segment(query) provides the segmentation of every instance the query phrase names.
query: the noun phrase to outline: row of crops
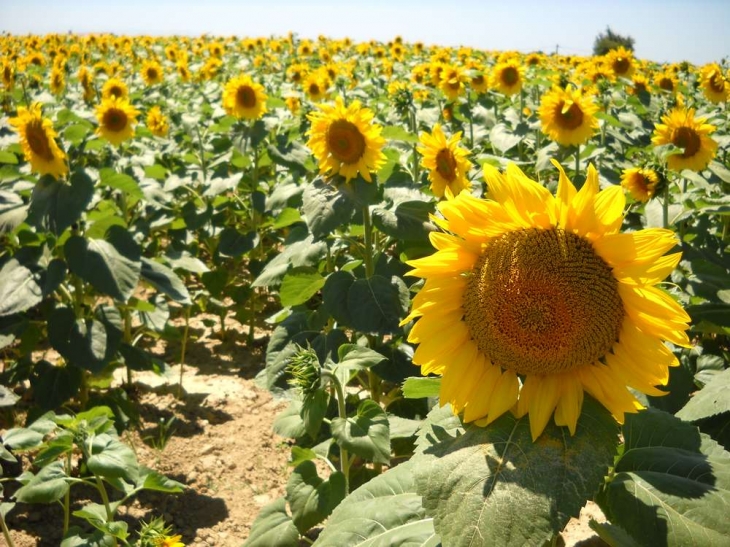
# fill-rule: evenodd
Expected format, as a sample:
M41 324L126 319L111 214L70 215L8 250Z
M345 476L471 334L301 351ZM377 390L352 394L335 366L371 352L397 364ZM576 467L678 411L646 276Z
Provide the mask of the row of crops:
M730 327L728 65L656 64L622 49L591 58L409 44L297 38L139 37L104 35L1 36L0 44L0 350L4 422L0 516L6 543L13 545L4 517L25 504L60 504L65 547L93 545L181 546L182 538L160 519L132 528L117 511L142 490L178 493L186 486L141 465L119 434L138 425L134 374L180 367L180 391L191 316L215 314L217 335L225 338L230 320L244 325L251 346L257 328L270 332L259 383L290 402L273 427L291 442L291 473L285 495L262 510L245 545L540 545L551 542L588 499L595 499L610 520L594 529L609 545L722 545L730 532L723 510L730 489L728 336ZM159 340L178 344L179 359L166 363L146 349ZM84 484L95 498L76 509L74 493Z

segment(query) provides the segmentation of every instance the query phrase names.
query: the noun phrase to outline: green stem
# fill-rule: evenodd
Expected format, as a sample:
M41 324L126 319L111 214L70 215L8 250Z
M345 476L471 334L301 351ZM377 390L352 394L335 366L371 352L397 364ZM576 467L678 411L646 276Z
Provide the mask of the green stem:
M178 399L182 399L183 389L183 379L185 356L189 330L189 320L192 306L187 306L185 314L185 324L182 343L181 344L180 367L179 379L178 394Z
M336 375L327 370L322 370L322 377L329 379L334 387L336 400L337 398L338 414L338 418L345 420L347 419L344 390L342 385ZM348 452L344 447L340 446L340 462L341 470L344 476L345 482L345 487L346 495L349 494L349 477L350 461Z
M414 182L419 185L420 179L420 164L417 151L417 145L415 142L412 146L413 175ZM417 123L415 109L411 109L410 115L410 119L411 131L414 135L417 135Z
M205 150L203 144L201 135L199 130L196 125L196 131L200 152L200 158L201 166L203 177L203 182L207 182L207 165L205 157Z
M669 207L669 184L667 183L664 189L664 194L662 202L663 224L663 228L668 228L669 224L669 215L668 211Z
M124 329L123 334L123 339L126 344L131 344L132 340L132 321L131 314L129 308L125 306L122 311L123 317L123 325ZM133 376L132 370L127 363L126 369L127 381L128 386L132 386Z
M3 535L8 546L9 547L16 547L11 537L4 518L1 511L0 513L0 526L2 529Z
M362 207L364 235L364 258L366 274L366 278L373 277L374 271L372 237L372 224L369 206L366 205Z
M575 173L574 178L577 178L580 171L580 145L576 145L575 158Z
M63 534L65 538L69 528L70 518L70 488L68 488L64 496L64 500L63 505L64 511ZM65 464L65 471L67 476L71 476L72 457L72 453L68 452Z
M474 146L474 141L473 120L473 116L471 98L471 94L467 91L466 95L468 108L469 112L469 121L470 147L473 148Z

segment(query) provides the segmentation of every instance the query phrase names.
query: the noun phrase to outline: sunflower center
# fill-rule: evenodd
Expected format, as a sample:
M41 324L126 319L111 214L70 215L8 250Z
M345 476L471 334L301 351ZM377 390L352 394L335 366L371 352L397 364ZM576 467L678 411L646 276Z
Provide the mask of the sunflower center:
M320 89L318 85L315 83L313 83L309 85L309 92L312 96L316 96L320 93Z
M668 91L672 91L674 90L674 86L673 81L669 78L661 78L659 82L659 87L664 90Z
M513 67L506 67L501 73L501 79L506 85L511 86L518 82L519 78L519 74L517 70Z
M253 89L249 86L242 86L237 89L236 98L237 104L245 108L252 108L256 106L256 95Z
M331 123L328 130L327 137L328 146L331 153L336 159L345 164L351 164L356 163L363 157L366 147L365 138L360 132L356 125L344 119L340 119Z
M453 154L448 148L442 148L436 156L436 170L443 178L450 182L452 182L456 177L456 168L457 164Z
M147 75L150 80L155 80L158 78L158 74L156 69L152 68L151 68L147 70Z
M584 115L580 107L576 103L572 103L569 108L565 111L565 104L562 100L558 105L555 118L556 122L562 129L569 130L574 130L581 126L583 121Z
M672 135L672 144L684 150L680 157L687 158L694 156L699 150L701 146L701 141L699 136L692 128L686 127L680 127L675 129Z
M482 75L478 75L472 78L472 82L473 84L478 86L483 84L484 82L484 76Z
M103 116L103 124L106 129L115 132L119 132L125 129L127 125L127 114L122 110L113 108L106 111Z
M120 86L114 85L109 90L109 94L114 97L121 98L123 97L124 93Z
M709 79L709 85L714 92L719 93L724 92L725 84L723 77L718 73L714 73Z
M608 352L616 341L624 316L623 304L610 268L595 252L589 241L577 235L555 228L547 230L533 228L513 231L491 241L485 249L473 269L463 300L464 319L478 348L495 364L523 375L560 373L584 365L594 363Z
M628 72L630 66L629 59L621 57L616 59L613 63L612 67L614 71L617 75L622 75Z
M42 126L42 122L38 121L33 121L28 124L26 130L26 139L32 151L41 158L46 161L52 161L54 158L50 145L48 137Z

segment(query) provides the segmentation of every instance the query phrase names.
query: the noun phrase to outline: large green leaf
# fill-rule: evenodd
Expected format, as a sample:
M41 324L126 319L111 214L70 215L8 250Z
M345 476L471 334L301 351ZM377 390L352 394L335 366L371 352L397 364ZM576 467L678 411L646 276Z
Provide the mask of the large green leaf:
M6 262L0 270L0 317L22 312L31 308L41 301L43 297L42 282L42 276L40 272L31 270L13 258Z
M571 436L567 429L550 423L539 438L533 443L527 416L517 419L509 412L485 428L470 426L463 435L452 435L444 430L432 430L434 445L424 447L413 459L416 476L417 492L422 495L425 509L434 519L435 528L446 545L459 547L468 545L515 546L542 545L563 528L597 492L613 459L618 436L616 423L605 408L590 398L585 399L575 435Z
M324 480L318 476L315 464L311 461L304 461L295 468L287 483L286 490L286 498L289 503L292 513L292 519L299 532L303 534L329 516L337 505L346 497L344 475L340 472L333 472L328 479Z
M297 545L299 534L297 529L288 513L286 511L286 502L284 498L279 498L263 508L253 523L249 537L244 543L242 547L291 547Z
M350 494L335 510L328 520L325 528L315 543L315 547L437 547L440 543L433 526L433 519L427 516L421 501L421 497L416 491L414 478L415 466L412 462L406 462L373 479Z
M139 469L135 453L130 446L107 434L101 434L94 438L92 444L92 453L87 463L89 470L95 474L105 478L121 478L133 484L137 482L139 475Z
M701 433L696 427L669 414L655 409L649 409L634 415L628 415L623 430L625 442L623 453L616 463L615 470L597 501L610 521L625 530L642 545L649 546L661 545L672 546L700 545L705 546L727 546L730 535L730 521L727 517L730 503L730 454L709 437Z
M173 270L155 261L142 256L140 274L142 278L148 282L161 292L165 294L175 301L188 306L192 303L187 289L182 281Z
M402 387L404 397L411 398L436 397L439 395L441 383L441 378L421 377L410 377L412 378L407 378Z
M690 421L695 421L714 416L724 412L730 412L730 380L730 369L727 369L722 372L714 375L708 384L691 398L687 404L675 414L677 417L683 420Z
M76 394L81 386L82 378L82 369L73 365L55 366L44 360L35 363L30 381L34 392L34 401L42 410L52 410L60 406Z
M220 233L219 238L218 252L223 256L236 258L254 249L259 244L259 235L254 231L248 232L244 234L232 227L227 227Z
M387 209L377 208L372 211L373 224L382 232L398 240L416 241L421 240L428 240L428 234L436 228L429 220L429 214L433 213L434 207L433 203L418 200L399 203L394 209Z
M11 232L24 221L27 215L28 207L20 196L16 193L0 190L0 234Z
M324 258L327 252L327 245L323 242L314 242L311 235L303 240L287 244L284 250L269 262L261 273L253 282L252 286L274 286L280 283L289 268L301 267L305 266L316 267L320 260Z
M351 286L348 292L347 303L353 328L363 332L382 335L391 334L400 331L399 322L406 314L410 301L410 296L407 288L400 278L393 276L390 280L380 275L374 275L367 279L358 279Z
M314 238L318 240L326 237L342 226L349 222L358 208L356 204L346 192L342 191L333 184L329 184L318 178L305 188L303 195L303 203L302 210L306 218L306 222Z
M382 463L390 463L390 438L388 417L384 410L374 401L367 399L361 402L357 410L357 415L353 417L333 419L331 424L332 436L338 444L352 453L370 461Z
M70 236L63 248L71 271L89 283L99 291L121 301L127 301L137 286L141 270L141 256L139 247L132 237L123 227L115 225L108 229L105 240L95 239L86 239L80 236Z
M14 493L14 499L23 503L50 503L61 499L69 489L69 480L64 471L62 461L56 461L44 467L34 476L30 476L28 481L22 480L26 483Z
M78 170L72 174L68 183L58 181L52 177L42 177L34 187L28 212L28 223L39 229L47 229L58 235L74 223L77 222L94 196L94 183L84 170Z
M302 304L306 302L320 290L325 285L325 279L315 268L309 267L301 267L292 269L286 273L282 281L279 291L279 296L283 306L294 306Z
M331 274L327 277L322 289L323 305L324 309L339 323L344 326L351 326L351 318L349 309L347 305L347 297L349 289L355 281L355 276L351 273L347 271L338 271Z

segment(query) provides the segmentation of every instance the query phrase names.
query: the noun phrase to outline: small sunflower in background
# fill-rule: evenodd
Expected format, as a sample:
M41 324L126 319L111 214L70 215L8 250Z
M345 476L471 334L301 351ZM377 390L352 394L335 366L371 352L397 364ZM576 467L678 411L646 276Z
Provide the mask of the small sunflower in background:
M493 70L490 79L490 84L492 88L507 96L515 95L521 91L524 80L524 69L517 58L510 58L505 61L498 63Z
M715 156L718 145L709 135L715 131L715 126L705 123L706 118L695 118L695 109L675 108L668 115L662 116L662 124L656 124L652 142L656 146L671 144L682 150L667 157L667 164L670 169L677 171L688 169L694 171L702 171Z
M700 72L700 80L702 89L705 96L712 103L717 104L728 101L730 94L730 83L723 75L721 67L716 62L703 67Z
M65 160L67 156L58 146L55 140L56 134L50 119L43 117L40 103L33 103L29 108L19 107L17 117L9 119L9 123L18 132L25 159L30 163L31 171L44 175L51 175L58 179L68 173L68 167Z
M0 64L0 73L4 90L9 91L13 89L15 82L15 77L16 73L14 63L7 57L2 60Z
M317 102L325 99L329 87L327 79L326 81L319 72L312 72L307 75L303 81L303 87L304 91L310 100L314 102Z
M624 415L643 408L627 387L655 396L663 394L655 386L668 384L668 368L679 363L664 341L689 348L687 313L670 296L656 287L679 263L681 252L664 256L678 242L674 232L664 229L649 229L620 234L625 202L620 185L599 191L597 171L589 165L586 182L578 192L556 161L560 174L556 196L528 177L515 164L509 164L504 175L489 165L484 166L490 199L479 199L466 192L437 205L442 216L433 220L445 231L429 235L436 253L407 263L414 268L409 274L425 280L404 323L418 318L407 339L418 346L412 358L424 374L441 374L440 405L450 403L455 413L463 413L463 421L487 425L511 409L518 417L528 415L533 441L538 438L551 418L574 434L586 391L623 423Z
M125 82L118 78L114 77L107 80L102 87L102 99L114 98L123 99L128 99L129 91Z
M101 104L96 108L96 115L99 125L97 132L100 136L116 146L132 137L134 133L134 127L137 123L136 119L139 113L128 101L114 97L103 100Z
M153 59L144 60L141 70L141 74L144 81L147 86L158 84L162 82L164 78L164 72L160 63Z
M539 109L539 113L541 121L541 130L551 139L564 146L575 145L580 145L588 141L598 128L599 124L595 115L599 107L594 103L591 94L582 94L579 89L567 87L565 89L554 88L543 95Z
M146 119L146 126L152 133L154 135L158 137L163 137L167 136L169 129L169 124L167 118L162 112L159 106L153 106L148 112Z
M442 92L445 94L449 101L455 101L465 92L466 88L465 84L468 79L464 73L459 67L452 65L445 65L440 75L441 77L439 86Z
M649 81L645 75L641 74L635 73L632 78L632 85L628 87L627 91L630 94L638 96L645 93L647 94L650 93L650 86Z
M321 175L330 176L338 174L345 178L346 182L360 174L366 181L372 182L371 173L376 172L385 162L385 156L382 151L385 141L381 135L382 127L373 122L374 114L370 109L361 106L360 101L356 100L345 106L341 97L337 97L335 104L321 104L319 110L308 115L311 125L307 134L309 138L307 144L318 161Z
M440 198L444 196L447 188L455 196L465 189L469 189L470 185L466 175L472 165L467 158L469 152L465 149L460 147L461 132L456 133L447 139L443 132L440 124L435 124L431 133L422 133L419 139L420 145L416 148L422 156L421 165L430 172L428 176L431 183L430 188L435 196Z
M629 50L621 46L608 52L605 56L605 61L608 68L612 71L614 78L629 78L633 75L635 68L633 53Z
M51 72L49 86L51 93L57 96L62 95L65 90L66 86L65 73L62 69L58 67L54 67Z
M662 180L661 175L655 170L650 168L634 167L635 168L624 169L621 178L621 185L630 195L635 200L644 203L648 201L656 195Z
M285 98L285 103L287 107L292 114L296 116L299 112L301 108L301 101L299 97L294 95L290 95Z
M654 79L654 83L655 87L661 90L672 94L676 94L678 90L679 82L678 78L675 74L668 71L657 73Z
M248 75L241 75L229 81L225 86L223 93L223 107L227 113L241 119L248 119L252 120L259 119L267 110L266 104L267 96L262 85L257 83Z

